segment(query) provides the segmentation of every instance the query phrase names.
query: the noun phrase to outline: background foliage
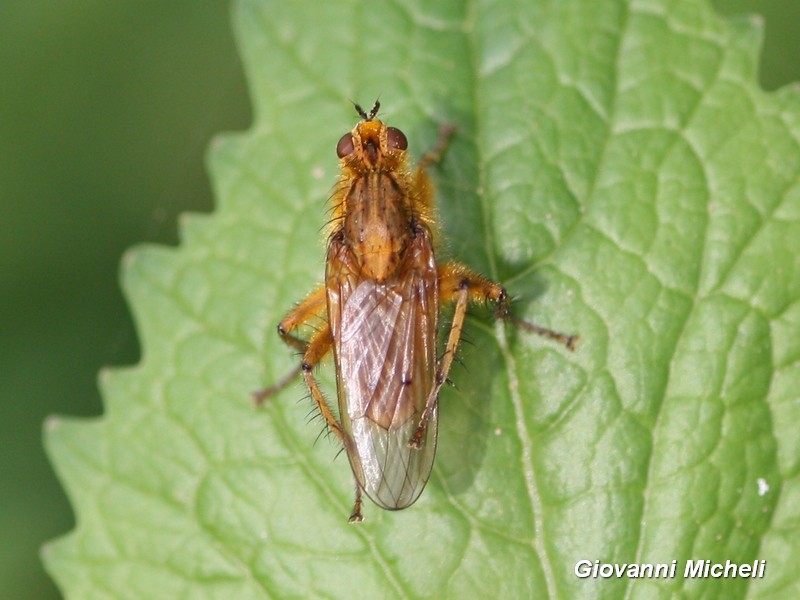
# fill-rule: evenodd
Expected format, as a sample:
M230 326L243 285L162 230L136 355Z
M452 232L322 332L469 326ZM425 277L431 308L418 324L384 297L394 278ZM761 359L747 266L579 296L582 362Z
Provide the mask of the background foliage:
M38 432L42 416L48 412L95 415L100 409L94 386L94 372L100 365L135 361L135 339L114 286L117 259L128 245L146 238L172 240L170 220L184 206L210 208L210 200L200 201L203 185L199 155L209 133L222 128L244 128L246 110L235 60L226 35L225 6L151 3L150 13L140 3L114 6L83 2L63 4L60 13L47 13L33 3L5 8L3 39L14 52L4 53L2 67L4 112L16 118L3 120L3 198L3 290L9 301L3 328L3 368L7 378L3 387L4 495L3 529L16 543L5 544L1 575L4 589L16 597L44 597L55 592L42 576L34 553L41 540L69 529L69 510L41 455ZM795 62L778 59L763 75L770 87L785 82L777 70ZM769 26L794 22L784 14L768 21L767 50L779 48ZM337 105L327 117L336 131L347 118ZM774 50L777 56L796 56L796 50ZM564 291L547 288L548 298ZM313 226L301 235L316 235ZM330 449L321 445L324 460Z
M175 243L177 215L187 210L210 210L213 202L203 159L211 136L222 130L245 129L251 118L241 66L232 40L228 1L97 0L7 1L0 7L0 291L2 308L0 335L0 562L0 597L42 600L61 597L40 563L39 552L43 542L74 527L74 518L62 488L46 458L42 444L42 424L47 414L97 415L102 412L96 377L101 366L136 363L139 355L137 335L119 286L120 259L127 247L145 240Z

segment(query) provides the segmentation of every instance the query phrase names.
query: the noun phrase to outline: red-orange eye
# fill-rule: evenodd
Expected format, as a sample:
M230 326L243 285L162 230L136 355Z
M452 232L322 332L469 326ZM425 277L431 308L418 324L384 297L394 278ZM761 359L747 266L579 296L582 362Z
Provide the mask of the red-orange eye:
M354 152L355 149L353 139L351 134L347 133L341 137L337 145L336 151L339 158L344 158Z
M393 127L387 127L387 143L389 148L393 149L406 150L408 144L407 139L404 133L398 129Z

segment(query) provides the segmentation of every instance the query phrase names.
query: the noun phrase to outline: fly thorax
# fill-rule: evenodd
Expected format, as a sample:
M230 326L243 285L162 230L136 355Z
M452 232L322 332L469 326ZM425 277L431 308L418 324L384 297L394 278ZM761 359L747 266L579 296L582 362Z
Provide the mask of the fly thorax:
M410 239L410 220L406 207L405 198L393 178L383 173L371 173L355 182L348 197L344 229L345 238L352 248L360 263L361 273L368 278L381 282L385 281L393 275L398 266Z
M353 244L353 248L360 261L361 273L368 278L380 282L386 281L393 275L398 266L408 242L408 234L407 227L399 228L389 227L386 223L378 221L368 221L361 224L358 237Z

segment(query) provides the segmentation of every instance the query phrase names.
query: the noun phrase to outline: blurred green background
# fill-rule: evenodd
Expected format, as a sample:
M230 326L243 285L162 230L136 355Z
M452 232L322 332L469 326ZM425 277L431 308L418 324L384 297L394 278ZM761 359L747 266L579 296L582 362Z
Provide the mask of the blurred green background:
M100 367L136 363L139 351L135 332L118 285L118 265L125 248L140 242L176 243L176 216L185 211L210 211L213 205L203 161L206 146L215 132L248 128L250 116L244 80L232 39L228 3L218 0L120 0L112 3L105 0L2 0L0 7L0 291L2 306L0 325L0 541L0 598L58 599L59 595L38 561L39 545L74 526L69 504L46 459L41 442L42 422L48 414L97 416L103 411L95 382ZM769 90L800 79L800 37L795 34L800 20L800 3L795 0L718 0L713 3L724 14L759 13L767 20L761 82Z

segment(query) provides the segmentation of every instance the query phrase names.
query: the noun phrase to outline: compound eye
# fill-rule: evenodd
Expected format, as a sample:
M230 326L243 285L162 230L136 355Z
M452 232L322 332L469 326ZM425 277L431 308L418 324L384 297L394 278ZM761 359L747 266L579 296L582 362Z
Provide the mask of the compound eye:
M348 156L353 153L355 149L353 139L351 133L347 133L341 137L337 145L336 151L339 158L344 158Z
M404 133L398 129L393 127L387 127L387 144L390 149L406 150L408 145L407 139Z

